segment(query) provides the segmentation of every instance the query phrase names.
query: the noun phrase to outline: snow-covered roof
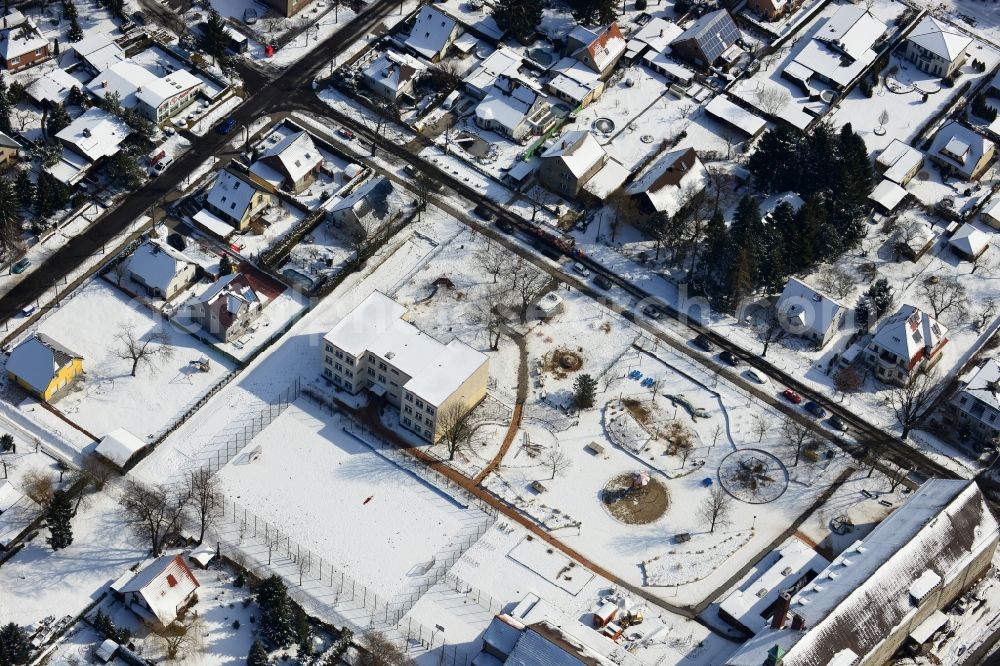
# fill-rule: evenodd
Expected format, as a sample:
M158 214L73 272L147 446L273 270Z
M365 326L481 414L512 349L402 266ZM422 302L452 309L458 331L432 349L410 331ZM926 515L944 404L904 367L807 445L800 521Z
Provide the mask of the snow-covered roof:
M202 208L191 218L197 223L212 233L224 239L235 233L236 229L233 225L226 222L207 209Z
M978 257L989 245L991 236L971 223L965 223L961 227L949 240L949 245L965 256Z
M972 43L972 38L951 27L932 16L927 14L908 36L908 40L941 58L949 62L954 62L968 47Z
M260 160L271 159L278 163L292 182L297 182L323 161L322 155L315 146L309 133L303 130L288 135L276 144L263 153Z
M396 93L407 86L417 74L425 70L425 66L419 60L408 55L389 50L381 54L370 63L364 70L364 76L385 86Z
M931 581L927 571L932 571L948 584L976 558L995 543L998 526L974 481L934 479L927 482L901 507L894 512L865 537L844 551L822 572L791 599L790 613L803 619L805 631L765 628L727 660L728 666L760 666L773 646L778 645L788 651L783 658L784 666L799 666L837 663L843 653L853 654L855 659L867 655L913 614L914 604L910 594L916 580Z
M607 160L603 167L585 183L584 190L602 200L620 188L631 174L630 170L612 158Z
M758 135L766 128L767 122L758 116L732 102L724 95L717 95L705 107L705 111L710 115L724 121L730 125L738 128L752 137Z
M193 89L198 88L202 85L202 81L186 70L178 70L168 74L164 77L153 80L140 88L135 95L138 100L152 108L156 109L172 98Z
M95 96L104 98L113 93L117 93L122 106L128 108L134 106L137 99L136 94L139 89L149 85L158 78L156 74L142 66L130 60L123 60L112 65L96 76L87 86L88 91Z
M442 54L452 41L454 33L458 27L456 21L433 7L425 5L419 12L409 36L405 41L405 45L425 57L431 59Z
M142 283L166 293L171 283L185 265L196 265L194 261L185 256L182 252L156 239L149 239L140 245L131 256L128 261L128 270L130 274L139 278Z
M714 62L720 55L740 38L740 31L725 8L708 13L699 18L671 43L675 43L691 40L696 42L710 64Z
M146 447L147 443L124 428L118 428L105 435L98 444L95 450L99 454L121 468L137 453Z
M994 148L993 142L974 131L969 129L955 121L951 121L940 129L935 136L930 150L930 154L952 166L967 177L971 176L984 155Z
M516 77L523 61L520 55L506 46L502 45L487 56L464 80L465 84L473 91L482 96L489 87L501 76Z
M659 17L654 17L635 33L630 36L628 42L629 51L637 53L647 46L657 53L664 51L672 41L683 33L682 29L674 23Z
M581 60L586 54L593 61L598 72L602 72L626 50L626 42L617 24L613 21L608 27L599 33L588 31L586 36L581 35L584 39L579 39L584 45L573 55ZM586 29L578 26L570 35L571 40L579 32Z
M0 57L7 59L14 58L48 46L48 40L41 36L32 20L23 16L19 11L15 10L6 15L4 19L0 19ZM21 26L27 26L23 31Z
M558 93L562 94L579 103L602 83L598 74L575 58L565 57L560 60L550 69L557 74L548 83L549 88Z
M654 209L669 215L675 214L685 202L684 197L688 191L701 191L708 182L708 172L692 147L668 153L655 162L631 184L627 191L633 195L646 194Z
M228 169L223 169L218 175L206 199L206 203L223 212L235 219L241 219L250 207L253 196L257 191L252 183Z
M61 182L67 185L74 185L80 181L88 172L92 165L89 161L71 149L64 147L58 161L54 164L44 167L45 171Z
M200 585L180 555L166 555L155 560L124 585L120 590L122 594L136 593L141 596L159 621L165 626L173 622L177 616L177 609Z
M883 177L897 184L903 184L903 182L911 172L922 164L924 157L922 152L897 139L893 140L877 157L877 164L884 170Z
M505 666L537 666L543 664L547 666L611 666L615 663L547 621L541 621L528 626L521 636L505 662Z
M30 97L39 102L47 102L58 104L65 102L72 88L77 87L83 88L81 82L62 69L56 68L46 72L30 84L26 90Z
M756 566L758 574L748 580L722 600L720 609L751 631L759 631L767 627L767 621L763 615L772 605L782 592L795 584L805 576L818 573L829 565L829 561L806 544L793 536L766 557L764 561Z
M205 543L188 553L188 557L193 561L198 563L201 567L207 567L210 562L216 557L216 549L207 543Z
M983 208L980 214L993 224L1000 224L1000 195L993 197Z
M537 98L537 93L518 81L504 77L500 77L495 84L487 88L485 97L477 106L475 110L477 121L484 122L494 122L505 128L512 133L523 121Z
M127 59L124 52L118 44L102 32L89 32L79 41L70 45L67 55L71 57L75 53L76 57L84 61L95 70L102 72Z
M119 146L130 134L130 129L124 121L101 109L95 107L88 110L55 136L92 162L96 162L100 158L113 155L118 152Z
M24 496L13 484L9 479L4 479L0 481L0 514L4 513L20 501Z
M444 345L402 319L406 312L406 308L380 292L373 292L324 336L325 340L354 356L367 352L387 360L401 372L412 378L402 386L434 406L439 405L488 360L486 356L456 339Z
M887 31L886 24L877 19L862 5L842 5L830 19L826 21L816 34L814 39L830 44L854 60L861 59Z
M867 197L872 201L878 204L890 212L896 209L907 195L907 191L898 184L888 179L882 179Z
M0 147L7 148L20 149L21 147L20 143L11 137L4 133L0 131Z
M810 331L824 337L835 324L844 308L842 304L794 277L790 277L776 305L777 310L788 318L796 333Z
M118 643L111 639L105 639L95 650L94 655L100 660L105 663L111 660L115 653L120 647Z
M343 214L349 211L359 223L363 224L366 219L373 220L378 223L384 222L391 215L390 196L394 191L393 183L385 176L380 176L369 180L359 187L349 195L336 202L329 210L332 215Z
M1000 389L1000 362L991 358L980 364L968 377L965 381L961 393L966 393L995 410L1000 410L1000 397L997 396Z
M0 17L0 30L5 30L15 28L25 23L26 19L23 13L17 9L13 9L6 14Z
M563 162L573 175L579 178L596 164L606 158L606 153L604 149L588 130L576 130L568 132L557 140L541 155L541 159L559 159Z
M940 343L945 342L948 329L929 314L909 305L904 305L899 311L882 321L872 339L870 344L878 349L890 352L905 362L912 362L920 353L935 349Z
M909 636L917 645L921 645L927 641L935 632L947 623L949 619L947 615L940 610L934 610L931 614L926 617L916 628L912 630Z
M44 392L60 369L68 365L75 359L82 359L83 357L63 346L45 334L36 333L16 346L11 352L5 369L39 393Z

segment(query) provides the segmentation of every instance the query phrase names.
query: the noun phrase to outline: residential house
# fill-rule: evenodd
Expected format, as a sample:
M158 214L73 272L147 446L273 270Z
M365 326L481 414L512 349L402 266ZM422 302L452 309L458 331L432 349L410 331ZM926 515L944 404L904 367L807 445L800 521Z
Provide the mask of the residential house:
M299 193L306 189L313 182L323 163L324 159L308 132L302 130L290 133L277 143L265 151L251 167L250 173L258 177L258 181L275 189L282 189L294 193Z
M767 628L778 605L779 596L789 590L796 592L815 579L817 575L829 566L830 562L811 547L793 535L754 567L757 573L746 580L722 600L719 606L719 616L728 623L750 635L754 634Z
M32 19L25 17L19 10L13 10L0 18L0 68L5 69L11 72L23 70L50 59L50 46L48 40L42 36Z
M883 382L904 386L908 384L917 373L929 370L940 360L943 349L947 343L947 329L929 314L911 305L904 305L901 309L881 322L864 352L864 362L873 368L876 377Z
M362 70L362 81L364 86L381 97L392 102L397 102L405 98L412 98L414 84L419 78L426 68L419 60L408 55L389 50L381 54Z
M63 69L55 68L46 71L26 87L26 92L30 99L43 108L48 107L50 108L66 102L73 88L78 88L82 91L84 87L80 80L76 79Z
M810 84L812 77L841 91L863 73L876 59L878 49L888 31L888 26L860 5L845 4L839 7L834 15L821 23L813 33L812 39L801 49L792 62L786 65L781 75L799 86L805 95L817 92Z
M875 187L868 197L869 200L874 203L877 210L884 215L888 215L895 211L908 195L908 192L900 185L888 179L882 179Z
M967 51L972 42L972 38L928 14L920 22L907 37L905 45L905 56L921 70L927 73L945 78L951 76L966 61Z
M919 171L924 162L924 154L918 150L897 139L893 140L876 158L876 169L885 179L904 187Z
M610 75L618 61L626 51L626 42L617 24L613 22L601 31L592 30L582 26L578 26L571 31L567 38L567 53L587 66L603 78Z
M342 229L349 234L363 234L366 239L387 225L393 218L392 196L394 192L393 183L384 175L367 181L347 196L333 204L328 213L328 218L333 225Z
M725 52L734 47L741 38L740 31L725 8L704 14L670 44L672 54L702 70L708 69L724 59Z
M570 199L575 198L587 182L602 169L609 159L604 149L588 130L575 130L567 133L558 139L541 155L538 176L540 183L550 190Z
M8 378L15 381L25 390L46 402L50 402L54 396L68 385L76 378L84 373L83 358L44 334L36 332L16 346L10 353L6 366Z
M723 94L715 96L704 108L707 114L748 137L751 142L761 135L767 127L767 121L736 104Z
M477 105L474 116L475 124L482 129L496 132L515 141L522 142L532 135L544 134L556 121L550 106L545 97L519 79L502 76L486 91L484 99Z
M998 542L998 525L975 481L934 479L923 484L910 498L866 536L848 547L803 588L780 594L769 625L755 634L723 662L728 666L818 666L880 666L891 661L894 654L909 638L918 643L927 642L949 619L942 611L987 572Z
M694 81L696 75L694 70L676 61L671 54L671 48L668 47L659 52L647 51L642 57L644 64L651 69L663 75L669 83L684 89L689 88ZM677 95L682 93L674 89Z
M339 388L354 394L366 389L400 410L399 423L427 442L436 442L441 436L440 416L452 410L467 411L476 406L486 395L489 358L457 339L443 345L403 319L407 309L380 292L374 292L338 323L324 338L322 362L323 376Z
M949 239L949 247L953 252L966 261L973 261L980 257L990 247L990 235L971 223L964 223Z
M192 300L190 307L190 318L222 342L230 342L249 332L252 324L262 311L263 305L260 296L246 275L238 272L221 277L201 295Z
M981 217L984 222L994 229L1000 230L1000 195L997 195L988 201L981 211Z
M551 71L554 75L546 85L549 91L559 98L571 104L575 108L581 108L585 107L600 97L605 89L605 83L599 74L582 62L572 57L564 57L552 67Z
M637 200L640 211L648 216L658 211L672 217L691 197L704 190L708 183L708 172L692 147L667 153L644 171L626 190L630 194Z
M96 97L104 98L112 94L117 94L123 108L134 108L156 124L161 123L192 103L196 98L203 85L202 81L186 70L177 70L161 77L131 60L123 60L112 65L94 78L87 86L88 91Z
M87 91L95 97L103 99L111 95L117 95L123 108L135 108L138 103L136 96L137 92L158 78L152 71L131 60L123 60L114 63L102 71L87 84Z
M129 580L114 589L128 607L145 622L160 627L167 627L177 620L183 612L197 601L196 593L200 585L181 555L166 555L156 559Z
M21 147L19 142L4 133L0 132L0 168L4 168L15 162L19 154Z
M259 218L272 202L272 195L256 186L252 180L231 168L227 168L220 171L205 200L205 209L240 232L246 230L252 222Z
M752 11L762 18L767 21L775 21L783 16L792 12L800 6L802 0L749 0L747 6Z
M929 157L944 169L949 170L966 180L978 180L988 168L996 153L996 146L992 141L955 121L950 121L937 132L928 153Z
M281 15L287 18L293 17L310 4L311 0L264 0L265 3Z
M478 66L464 78L464 84L469 94L479 99L483 99L489 90L500 77L505 77L513 79L519 78L523 60L519 54L505 46L501 45L494 51L485 57Z
M149 239L138 246L127 261L127 274L130 279L145 289L147 295L154 298L162 298L167 302L195 281L198 276L198 265L180 251L156 239Z
M950 398L944 414L945 424L957 428L957 435L982 447L993 446L1000 436L1000 399L997 394L1000 389L1000 363L995 359L987 359L961 381L958 389Z
M418 55L432 62L438 62L452 44L462 32L462 28L454 19L432 6L426 5L421 8L413 27L404 44Z
M113 40L104 33L96 32L89 32L78 42L71 42L67 44L63 53L60 57L60 67L66 67L78 63L94 76L98 75L119 63L127 59L123 49Z
M847 308L839 302L792 276L788 281L775 306L783 328L794 335L805 338L813 342L817 349L822 349L834 336L840 328Z
M94 452L121 472L125 470L130 462L135 456L148 447L149 443L143 440L124 428L117 428L101 438Z
M630 62L634 62L648 53L658 54L667 50L671 42L682 34L683 30L674 23L663 18L657 16L652 18L637 31L629 35L626 46L625 59Z

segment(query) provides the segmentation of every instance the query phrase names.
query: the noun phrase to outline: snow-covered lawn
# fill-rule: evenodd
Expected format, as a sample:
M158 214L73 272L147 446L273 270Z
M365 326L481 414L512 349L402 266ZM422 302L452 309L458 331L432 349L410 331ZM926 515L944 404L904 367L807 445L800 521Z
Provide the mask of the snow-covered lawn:
M172 325L137 302L133 302L102 279L96 278L81 287L39 323L38 330L83 356L85 376L77 380L55 404L68 418L98 437L118 427L124 427L142 439L152 438L196 401L234 367L232 363ZM120 359L117 353L122 345L117 338L126 325L133 325L136 338L159 334L165 335L172 352L172 357L158 356L152 359L153 368L140 366L135 377L131 376L131 361ZM212 360L209 372L199 372L190 362L207 355Z

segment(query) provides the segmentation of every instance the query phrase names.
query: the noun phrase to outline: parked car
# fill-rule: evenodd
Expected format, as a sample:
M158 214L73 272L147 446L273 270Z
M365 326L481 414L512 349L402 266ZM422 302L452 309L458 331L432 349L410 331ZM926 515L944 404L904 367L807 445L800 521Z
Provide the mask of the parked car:
M580 262L574 262L571 267L574 272L585 278L590 277L591 273L589 269Z
M740 363L740 359L734 354L727 350L725 350L720 353L720 357L724 362L733 367L737 367Z
M824 418L827 414L826 410L820 405L814 401L808 401L804 406L805 411L817 418Z
M704 351L709 352L714 351L714 346L705 334L700 334L696 336L692 342L695 346Z
M228 118L218 125L216 129L217 132L222 135L227 135L232 132L236 125L236 120L233 118Z
M168 156L161 159L154 164L150 171L151 175L154 177L161 175L173 162L173 158Z
M110 208L114 205L115 197L111 194L105 191L103 191L98 193L95 197L99 204L100 204L106 208Z
M347 128L342 127L337 130L337 134L343 138L347 140L353 140L355 137L355 133Z
M20 274L24 272L31 265L31 261L26 257L21 259L12 265L10 271L13 274Z
M609 278L602 274L597 274L594 278L594 283L599 287L603 289L609 289L613 287L613 282Z
M654 305L650 304L643 307L642 309L642 313L651 319L658 320L662 318L665 314L659 308Z
M496 218L495 214L483 205L479 204L473 209L473 213L478 217L488 222L494 221Z
M419 173L418 169L414 165L410 164L406 164L403 169L404 173L414 178L418 177Z
M836 430L844 433L847 429L846 423L840 417L836 415L832 415L829 420L830 425Z
M504 233L508 234L512 234L516 231L514 227L509 221L501 219L496 222L497 228Z
M782 393L783 396L793 404L800 404L802 401L802 397L796 392L789 388L786 388Z
M753 369L747 369L743 374L752 381L758 384L763 385L769 384L767 378Z

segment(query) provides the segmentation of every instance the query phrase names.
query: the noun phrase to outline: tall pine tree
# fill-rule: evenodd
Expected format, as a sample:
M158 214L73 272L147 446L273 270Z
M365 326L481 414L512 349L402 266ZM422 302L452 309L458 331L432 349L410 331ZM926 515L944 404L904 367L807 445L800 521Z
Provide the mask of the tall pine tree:
M50 137L54 137L59 132L71 123L71 119L64 105L62 104L57 104L49 111L46 124L46 130Z
M247 666L267 666L268 662L268 656L263 644L258 640L254 640L246 660Z
M226 23L217 10L213 8L209 12L207 20L200 25L200 36L198 42L199 47L206 53L217 59L221 58L225 55L229 40Z
M30 649L26 632L14 623L10 623L0 628L0 666L12 666L26 663L29 655Z
M296 637L292 604L288 596L285 585L279 576L273 575L260 583L257 590L256 599L261 614L260 625L260 635L267 644L277 648L287 647Z
M72 502L64 490L56 490L46 512L46 522L50 535L47 542L55 552L67 547L73 543L72 527L71 522L74 514Z
M572 12L577 19L583 23L594 25L606 25L616 20L617 16L616 8L617 4L616 0L569 0L569 4Z
M8 93L8 89L4 75L0 72L0 132L10 135L14 133L11 120L12 108L11 102Z
M507 32L516 39L523 42L529 41L534 34L536 26L541 22L543 6L541 0L496 0L493 11L493 17L500 29Z
M0 177L0 245L6 254L16 248L21 232L22 217L20 213L21 206L12 184L6 179Z

